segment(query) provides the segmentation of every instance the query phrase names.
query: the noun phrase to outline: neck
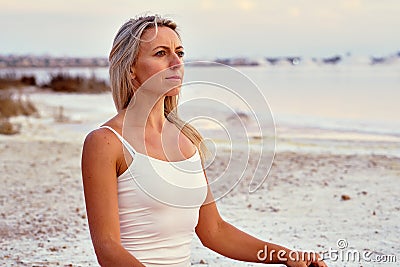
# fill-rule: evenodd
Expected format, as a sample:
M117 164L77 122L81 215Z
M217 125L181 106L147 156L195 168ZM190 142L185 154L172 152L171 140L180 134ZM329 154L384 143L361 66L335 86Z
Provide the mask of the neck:
M151 110L147 119L146 126L147 130L148 129L156 130L159 133L161 133L164 125L166 121L166 119L164 115L164 101L165 97L160 98L158 101Z
M129 105L126 111L125 116L125 126L132 127L141 127L139 128L155 131L161 133L166 119L164 115L164 103L165 95L160 98L153 95L148 95L140 92L142 90L138 90L135 94L134 98Z

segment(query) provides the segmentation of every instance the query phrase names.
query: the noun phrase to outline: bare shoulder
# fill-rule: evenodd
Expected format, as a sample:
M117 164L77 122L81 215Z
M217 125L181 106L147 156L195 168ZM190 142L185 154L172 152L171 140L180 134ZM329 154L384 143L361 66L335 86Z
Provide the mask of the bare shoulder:
M89 149L93 149L100 150L104 148L108 147L108 149L117 145L118 143L118 139L114 133L108 129L104 128L99 128L90 132L86 137L84 143L84 148Z
M105 148L109 149L113 147L120 148L120 142L118 138L110 129L104 128L97 128L89 133L85 138L84 147L89 148L98 149ZM107 126L112 128L119 133L121 132L120 121L120 115L118 115L103 124L102 126Z
M119 139L110 129L104 128L99 128L92 131L86 136L83 147L83 156L87 155L90 157L95 157L99 161L104 160L113 161L117 161L121 156L122 149L121 148L122 145ZM104 124L104 126L108 126L112 128L118 132L120 132L118 125L115 121L111 120Z
M108 177L116 177L117 167L121 152L121 146L115 134L108 129L102 128L94 130L87 135L83 147L81 161L81 166L84 183L95 180L104 182L109 181Z

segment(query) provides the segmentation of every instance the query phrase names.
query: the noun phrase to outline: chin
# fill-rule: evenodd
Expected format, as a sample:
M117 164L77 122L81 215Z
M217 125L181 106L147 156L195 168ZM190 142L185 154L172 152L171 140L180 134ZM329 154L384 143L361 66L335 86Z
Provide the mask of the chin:
M177 86L173 88L166 93L165 96L174 96L179 95L181 88L181 86Z

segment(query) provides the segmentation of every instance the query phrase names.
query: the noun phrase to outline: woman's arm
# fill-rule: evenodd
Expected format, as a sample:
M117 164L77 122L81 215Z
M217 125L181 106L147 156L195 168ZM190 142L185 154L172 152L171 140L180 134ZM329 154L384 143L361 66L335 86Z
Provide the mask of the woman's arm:
M83 147L82 158L82 174L86 206L90 231L93 244L98 261L101 266L144 266L126 250L122 246L120 242L120 234L118 210L117 181L116 175L118 154L121 150L121 145L117 139L109 130L99 129L94 131L87 136Z
M209 187L207 198L205 204L200 208L199 221L195 231L203 245L224 256L234 259L249 262L262 262L268 264L284 264L288 266L297 267L314 266L327 267L323 261L313 260L306 260L309 254L300 252L299 258L295 259L291 259L289 255L293 257L297 255L289 249L281 246L263 241L252 236L236 228L222 219L219 213L211 192ZM318 255L310 255L312 256L319 257ZM305 260L301 260L303 255Z

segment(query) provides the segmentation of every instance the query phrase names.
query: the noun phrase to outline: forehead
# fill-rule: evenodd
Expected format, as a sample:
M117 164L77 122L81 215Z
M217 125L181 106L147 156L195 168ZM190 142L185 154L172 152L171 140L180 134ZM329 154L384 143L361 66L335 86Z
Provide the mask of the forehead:
M164 26L158 28L157 32L155 28L150 28L146 30L145 31L142 36L142 40L140 43L140 49L146 50L147 49L152 49L158 46L173 46L177 47L182 45L181 41L179 37L175 31L168 27Z

